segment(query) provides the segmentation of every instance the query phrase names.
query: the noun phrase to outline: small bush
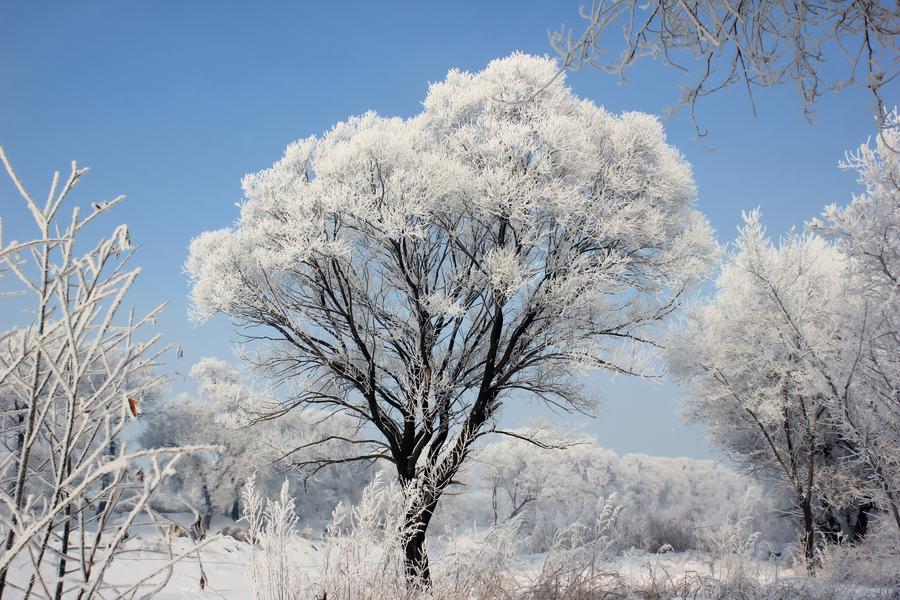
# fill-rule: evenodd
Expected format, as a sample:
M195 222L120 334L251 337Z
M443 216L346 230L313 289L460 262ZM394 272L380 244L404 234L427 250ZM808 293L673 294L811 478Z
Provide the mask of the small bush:
M900 535L892 525L887 523L880 523L868 537L857 545L827 545L822 551L822 575L837 583L873 587L892 587L898 590L898 597L900 597Z

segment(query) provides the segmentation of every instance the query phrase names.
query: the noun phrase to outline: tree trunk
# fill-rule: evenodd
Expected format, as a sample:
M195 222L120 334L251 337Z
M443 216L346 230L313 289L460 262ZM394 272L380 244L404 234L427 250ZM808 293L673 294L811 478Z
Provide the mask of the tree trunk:
M440 495L421 491L417 493L428 495L414 500L405 517L403 536L405 570L408 585L414 588L425 590L430 589L432 582L426 544L426 534Z
M206 482L204 481L201 486L201 492L204 503L204 509L202 514L196 515L196 519L191 528L191 535L195 540L204 539L209 529L213 514L213 508L211 500L211 496Z
M851 543L856 544L862 541L866 536L868 532L869 512L873 507L873 503L864 503L859 508L855 519L851 525Z
M408 582L417 587L427 589L431 588L431 579L430 568L426 545L426 534L429 518L413 517L407 524L407 531L405 532L404 553L406 575Z
M495 477L493 481L492 494L493 525L494 526L498 525L498 495L499 477Z
M238 495L234 500L230 511L231 519L236 522L240 519L240 501Z
M824 512L824 516L818 525L819 531L827 543L832 544L840 543L850 527L851 518L847 509L828 506Z
M808 494L801 499L801 507L803 515L804 527L804 554L807 566L807 570L810 575L814 573L815 545L815 525L811 503L811 499Z
M107 502L105 495L98 503L94 516L98 516L106 512ZM117 451L117 448L115 440L111 440L107 449L107 455L111 461L114 458ZM111 474L107 474L102 477L101 483L102 489L108 489L111 481Z

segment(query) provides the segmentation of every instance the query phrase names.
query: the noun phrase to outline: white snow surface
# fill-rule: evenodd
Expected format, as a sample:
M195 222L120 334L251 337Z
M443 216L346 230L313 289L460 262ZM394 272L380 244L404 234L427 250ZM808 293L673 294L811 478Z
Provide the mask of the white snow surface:
M210 527L211 537L198 553L175 563L170 576L163 589L153 597L162 600L184 600L206 598L225 600L249 600L254 597L248 567L252 547L249 543L218 534L224 526L241 526L224 517L216 517ZM762 581L767 582L780 578L797 576L793 570L775 564L758 561L733 561L713 560L709 556L696 552L657 554L634 552L608 561L609 570L637 580L648 577L664 575L668 577L722 575L729 568L748 569ZM170 561L169 546L155 527L140 526L133 528L131 537L123 543L122 552L115 560L106 579L108 584L129 586L165 566ZM321 540L317 532L306 530L295 537L290 553L292 564L305 571L303 579L314 582L321 567L322 555L319 551ZM514 562L517 576L526 581L540 573L546 554L521 554ZM200 543L185 537L177 537L171 543L172 556L187 552ZM439 560L442 551L450 545L441 536L431 542L433 557ZM167 520L187 526L193 518L188 512L165 515ZM28 572L21 565L10 572L11 581L23 584ZM459 550L477 535L456 537L451 546ZM161 573L146 584L143 589L148 592L164 579Z

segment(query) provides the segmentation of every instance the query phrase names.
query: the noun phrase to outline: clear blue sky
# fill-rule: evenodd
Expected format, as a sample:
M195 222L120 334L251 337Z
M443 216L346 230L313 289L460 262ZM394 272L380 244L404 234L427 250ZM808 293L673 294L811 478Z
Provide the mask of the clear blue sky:
M292 140L325 130L338 121L373 108L381 114L407 116L419 111L429 81L441 80L451 67L479 71L490 60L517 50L540 54L551 52L546 33L564 22L577 25L578 2L459 2L453 3L349 2L17 2L5 1L0 30L0 138L29 188L44 196L53 169L66 170L72 158L92 168L75 197L81 205L126 193L129 199L101 227L127 222L140 249L137 259L145 270L134 301L145 307L168 299L172 303L159 325L167 340L183 345L185 359L171 362L170 368L184 370L202 355L232 359L231 344L237 338L223 319L197 327L186 320L188 283L181 269L189 240L203 230L228 226L236 218L242 174L269 166ZM863 142L874 129L870 97L862 90L850 90L821 101L815 128L804 121L792 86L757 94L758 118L752 118L747 100L740 90L706 99L699 114L717 151L711 153L698 144L686 112L665 123L669 138L693 163L701 205L723 242L733 239L741 211L760 205L771 233L777 235L817 214L826 202L846 203L857 189L853 176L835 168L844 151ZM711 456L700 429L687 430L679 416L678 391L671 383L651 384L596 375L589 380L605 398L601 418L585 423L601 444L621 451L668 455ZM614 112L633 109L659 114L678 99L677 75L649 61L632 72L630 84L620 85L612 77L588 70L569 76L575 91ZM26 237L24 211L7 179L0 180L0 203L8 239ZM541 411L530 407L507 407L506 418L518 424ZM8 313L0 319L0 329L19 319ZM897 86L887 90L887 101L896 101Z

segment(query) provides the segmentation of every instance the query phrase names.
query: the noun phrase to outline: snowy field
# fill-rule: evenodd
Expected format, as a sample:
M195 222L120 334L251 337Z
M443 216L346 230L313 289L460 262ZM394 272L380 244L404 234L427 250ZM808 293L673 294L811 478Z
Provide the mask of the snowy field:
M234 527L236 523L224 517L213 519L211 530L214 534L202 541L196 541L186 536L172 536L154 526L138 525L132 528L130 537L124 541L105 578L110 590L104 597L112 598L146 579L135 596L139 598L153 590L160 590L154 597L163 600L178 600L188 598L226 598L230 600L253 598L248 569L253 548L250 544L218 533L224 527ZM322 567L316 552L317 540L298 535L291 543L291 565L308 571L311 578ZM12 583L24 588L31 572L30 565L13 565L9 578ZM189 528L193 516L188 513L173 513L164 516L163 522ZM77 597L76 592L69 592L66 597ZM186 557L173 563L174 558L182 555Z
M161 572L141 587L148 591L163 583L163 587L155 597L161 600L183 600L197 598L219 598L231 600L242 600L254 597L249 567L253 547L249 543L219 535L202 543L201 549L167 569L172 554L187 553L200 544L182 536L167 543L162 536L139 527L136 534L123 543L121 554L113 562L107 581L112 586L129 587L139 580L156 572ZM780 578L794 578L795 570L770 563L755 561L718 560L696 552L669 553L658 555L636 552L601 563L598 570L618 574L635 582L661 578L674 579L714 576L739 568L761 582L771 582ZM289 555L291 568L301 570L300 576L313 588L322 568L321 539L299 535L291 542ZM546 558L545 554L523 554L514 559L511 575L523 583L538 576ZM13 568L10 580L25 584L25 571ZM228 519L217 519L213 524L213 531L235 524ZM172 519L188 525L190 515L170 515ZM455 540L457 547L466 545L469 540ZM439 561L442 555L438 550L434 558Z
M155 528L136 526L113 562L106 578L108 586L102 597L113 598L124 592L137 598L153 593L160 600L183 600L202 599L243 600L253 598L318 600L327 554L323 551L326 541L310 532L293 534L286 542L283 569L290 571L292 586L288 595L265 593L257 587L262 568L253 573L254 555L261 553L261 545L237 540L219 532L243 526L226 518L215 518L211 526L212 535L200 542L183 536L169 539ZM684 598L750 598L762 600L771 589L772 598L896 599L898 588L836 584L809 578L781 561L762 561L734 556L722 557L696 551L654 554L633 550L597 561L591 568L596 590L608 589L589 598L683 598L672 590L686 589ZM502 596L477 596L481 598L542 598L533 592L548 572L565 571L577 556L519 553L505 557L497 566L496 577L504 580ZM437 564L493 543L489 538L472 534L448 539L440 535L433 540L432 559ZM337 597L358 600L391 597L373 590L368 592L364 581L350 576ZM189 527L192 516L186 513L164 515L165 521ZM374 544L361 554L366 562L378 565L380 548ZM25 585L29 570L13 567L9 581ZM697 595L698 589L708 589L711 583L718 592L708 596ZM76 591L68 591L64 598L77 598ZM173 564L172 556L187 555ZM133 586L138 582L144 582L135 590Z

